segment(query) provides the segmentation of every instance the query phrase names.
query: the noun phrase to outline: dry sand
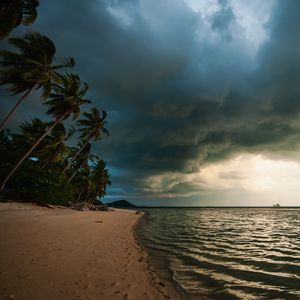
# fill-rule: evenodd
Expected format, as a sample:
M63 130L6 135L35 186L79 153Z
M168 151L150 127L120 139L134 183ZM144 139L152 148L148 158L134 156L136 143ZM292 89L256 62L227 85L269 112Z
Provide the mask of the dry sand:
M52 299L156 299L175 299L179 296L166 285L165 287L155 274L152 268L145 262L145 255L134 240L133 229L140 216L129 210L117 210L113 212L80 212L68 209L51 209L28 204L0 203L0 299Z

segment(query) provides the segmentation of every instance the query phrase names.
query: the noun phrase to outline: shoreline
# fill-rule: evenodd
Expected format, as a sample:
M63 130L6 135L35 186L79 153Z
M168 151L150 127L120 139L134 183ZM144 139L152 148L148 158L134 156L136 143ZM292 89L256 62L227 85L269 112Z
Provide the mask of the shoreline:
M161 276L160 270L153 264L149 260L150 255L138 237L137 229L140 225L140 224L146 216L144 212L140 211L142 212L139 217L133 225L132 230L134 239L137 246L141 254L141 260L146 264L146 268L147 272L151 278L153 285L158 287L161 291L164 296L164 299L168 299L177 300L183 299L182 297L182 293L178 291L179 286L177 286L176 282L172 280L167 279Z
M142 216L135 225L134 231L134 235L136 242L140 248L143 253L145 254L145 258L146 262L150 267L155 276L158 277L161 281L167 288L169 295L171 295L171 299L193 299L193 296L188 294L173 277L173 275L166 262L163 262L159 259L153 254L149 250L143 241L143 234L139 232L141 232L144 225L142 223L146 221L147 216L145 212L142 211Z
M180 299L171 286L162 282L151 265L147 261L147 254L141 246L135 236L135 229L141 219L142 215L137 215L135 210L129 210L117 209L111 212L77 211L66 208L51 209L30 204L16 203L0 203L0 236L0 299L134 299Z

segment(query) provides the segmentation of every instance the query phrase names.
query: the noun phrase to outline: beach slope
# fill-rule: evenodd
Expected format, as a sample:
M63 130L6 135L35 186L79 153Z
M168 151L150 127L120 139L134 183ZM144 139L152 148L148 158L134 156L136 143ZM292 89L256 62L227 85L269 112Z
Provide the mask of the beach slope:
M145 260L145 255L134 240L133 229L140 216L129 210L116 210L112 212L81 212L68 209L51 209L28 204L0 203L0 299L7 299L148 299L168 299L173 297L164 285L153 272Z

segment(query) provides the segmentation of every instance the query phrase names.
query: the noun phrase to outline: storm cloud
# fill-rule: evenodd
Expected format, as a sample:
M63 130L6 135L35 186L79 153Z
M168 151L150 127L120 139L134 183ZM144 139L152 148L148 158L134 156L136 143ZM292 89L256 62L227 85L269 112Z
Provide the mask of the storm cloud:
M300 75L300 0L277 1L273 0L259 1L213 0L209 1L175 0L99 0L81 1L43 0L39 9L39 19L31 28L47 35L55 41L58 51L58 57L74 56L77 62L76 69L83 79L91 85L89 96L98 107L108 111L110 137L94 145L95 152L108 161L112 175L111 197L155 198L160 197L187 197L205 192L207 185L198 178L195 182L193 176L209 165L236 157L242 153L260 154L277 159L282 158L296 160L299 149ZM25 105L16 120L32 117L32 106L38 110L39 104L37 100ZM240 180L241 175L232 170L229 175L222 172L220 178L231 176L234 180ZM8 100L4 105L8 108Z

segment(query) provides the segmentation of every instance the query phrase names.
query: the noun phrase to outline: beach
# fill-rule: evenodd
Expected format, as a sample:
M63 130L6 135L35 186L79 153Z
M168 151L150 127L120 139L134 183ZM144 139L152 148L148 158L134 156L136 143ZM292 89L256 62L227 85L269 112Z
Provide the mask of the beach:
M51 209L30 204L0 203L0 299L161 299L175 299L179 296L170 287L159 279L151 265L147 263L145 254L135 239L133 230L141 215L136 214L135 210L124 210L118 209L109 212L87 211L79 211L63 208Z

